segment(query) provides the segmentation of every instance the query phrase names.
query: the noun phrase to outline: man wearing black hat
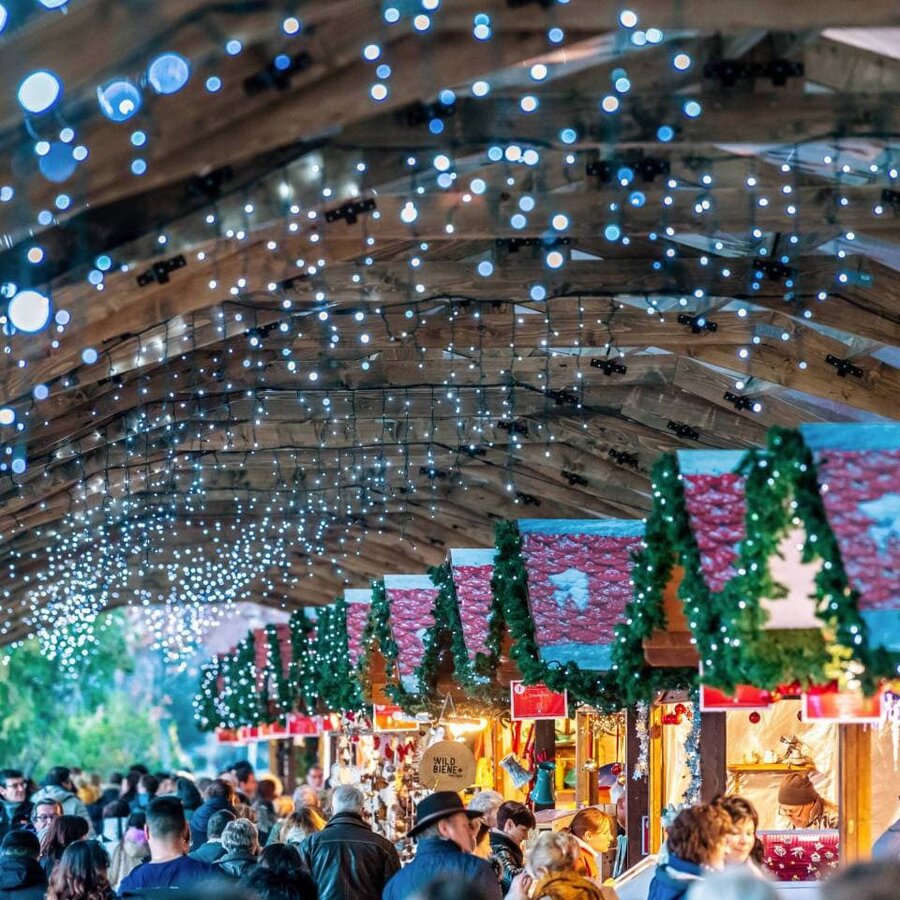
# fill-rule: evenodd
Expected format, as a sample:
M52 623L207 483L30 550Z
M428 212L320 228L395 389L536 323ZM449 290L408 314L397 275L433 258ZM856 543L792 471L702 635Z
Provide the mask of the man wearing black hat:
M834 829L838 827L838 817L836 807L824 799L816 790L807 774L789 773L783 777L778 794L779 814L787 818L791 829Z
M423 799L416 808L416 822L409 835L417 838L417 852L413 861L391 878L384 889L383 900L407 900L421 891L424 886L441 877L461 877L472 889L472 894L490 900L503 900L499 882L490 863L471 854L475 847L475 832L472 821L481 817L481 812L465 809L458 795L451 791L439 791Z

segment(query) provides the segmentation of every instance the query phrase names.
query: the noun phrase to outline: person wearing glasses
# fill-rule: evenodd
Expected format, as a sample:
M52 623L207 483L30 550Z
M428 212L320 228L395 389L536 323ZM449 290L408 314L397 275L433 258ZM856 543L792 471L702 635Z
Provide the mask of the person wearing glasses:
M789 773L783 777L778 794L779 814L787 820L789 829L836 829L838 825L838 810L834 805L823 798L816 790L807 774Z
M28 799L27 782L21 771L10 769L2 769L0 773L0 840L9 832L30 828L33 805Z
M43 839L54 821L63 815L63 809L61 804L57 800L39 800L35 805L32 812L31 823L39 839Z

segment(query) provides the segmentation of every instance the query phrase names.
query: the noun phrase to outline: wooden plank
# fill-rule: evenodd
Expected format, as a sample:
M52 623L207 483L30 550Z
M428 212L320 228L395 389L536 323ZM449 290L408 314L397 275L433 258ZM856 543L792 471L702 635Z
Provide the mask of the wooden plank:
M842 865L848 865L868 859L871 855L872 837L872 785L871 732L869 726L856 724L839 724L838 729L838 777L840 849Z
M699 751L700 757L701 803L708 803L717 795L726 793L727 787L726 754L726 714L722 712L702 713L695 707L692 714L701 716L700 744Z

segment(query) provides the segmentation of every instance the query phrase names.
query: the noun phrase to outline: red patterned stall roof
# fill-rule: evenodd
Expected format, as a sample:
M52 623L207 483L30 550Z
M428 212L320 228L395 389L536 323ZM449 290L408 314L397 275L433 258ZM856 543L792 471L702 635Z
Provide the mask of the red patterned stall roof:
M900 650L900 423L857 425L810 425L801 427L801 433L815 460L821 495L829 523L837 541L850 586L859 592L859 609L869 627L870 639L893 650Z
M348 649L351 667L356 668L362 656L363 650L363 639L372 601L372 589L347 589L344 593L346 616L346 625L348 640Z
M390 622L393 636L398 648L398 668L402 685L408 691L418 691L415 674L424 657L424 637L434 625L433 607L439 592L428 575L384 575L385 590L390 610Z
M643 547L644 524L640 521L598 520L577 521L559 520L519 520L518 525L522 540L522 553L527 573L529 602L538 647L544 662L576 662L583 668L597 670L609 669L615 625L620 622L633 590L631 579L632 554Z
M745 532L746 501L744 492L745 478L733 472L745 455L739 451L678 451L677 456L682 480L689 523L699 549L702 575L711 592L720 592L736 573L735 566Z
M491 585L496 549L486 549L451 549L449 554L451 573L455 589L466 649L470 660L474 660L476 653L488 654L487 641L493 597Z

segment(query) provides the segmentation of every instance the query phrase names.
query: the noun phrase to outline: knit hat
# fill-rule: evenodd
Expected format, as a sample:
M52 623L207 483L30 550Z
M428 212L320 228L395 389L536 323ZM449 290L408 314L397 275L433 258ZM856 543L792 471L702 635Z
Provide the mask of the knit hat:
M819 796L807 774L789 773L784 776L778 791L778 803L790 806L803 806L818 800Z

